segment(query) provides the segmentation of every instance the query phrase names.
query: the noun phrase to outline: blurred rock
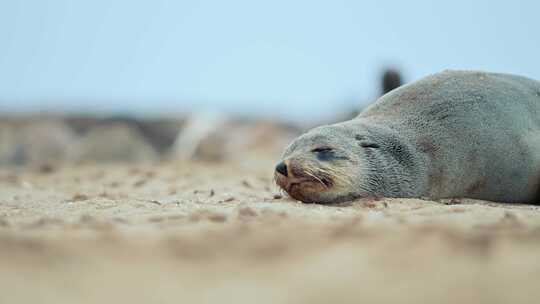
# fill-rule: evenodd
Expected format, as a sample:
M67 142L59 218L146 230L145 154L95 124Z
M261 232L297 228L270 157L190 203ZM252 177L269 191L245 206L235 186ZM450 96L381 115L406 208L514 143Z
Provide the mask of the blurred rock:
M40 166L63 161L66 157L69 149L76 142L76 137L73 131L67 125L60 121L50 120L38 121L40 120L29 123L19 123L3 124L0 128L0 165L33 165Z
M171 149L180 131L183 127L185 123L183 120L177 119L162 119L158 120L148 120L138 121L137 127L143 136L158 152L162 154L166 152Z
M16 139L15 131L13 127L5 123L0 125L0 165L2 166L11 165L15 165L16 161L16 156L18 148L19 150L19 145Z
M152 162L160 160L164 157L181 160L200 160L211 161L261 159L278 158L287 144L293 140L300 132L299 128L271 121L231 118L217 113L203 113L193 115L186 120L176 119L141 120L124 117L114 117L103 119L88 117L57 117L44 119L34 117L7 119L0 119L0 165L35 165L41 168L60 162Z
M383 95L397 88L402 85L402 78L401 74L398 70L394 69L387 69L383 74L381 81L381 90L382 94L380 95Z
M125 123L112 123L94 126L75 143L70 151L70 159L79 162L151 162L159 160L159 155L143 137L137 129Z
M172 158L183 160L205 159L206 160L219 160L223 157L222 149L223 143L220 138L214 138L216 131L222 129L228 120L221 114L213 112L205 112L191 115L188 119L181 133L179 133L176 139L171 152Z
M66 122L72 127L77 134L83 135L93 128L100 125L109 125L117 123L128 125L132 128L136 129L155 150L161 154L164 153L172 147L177 137L185 122L183 119L164 119L146 120L123 116L116 116L100 119L91 117L77 116L66 118Z
M102 120L98 118L89 116L83 116L73 115L75 116L71 116L64 118L64 120L68 126L70 126L77 135L83 135L89 131L92 128L100 124Z
M240 160L248 158L272 158L279 157L286 145L300 134L300 129L295 127L268 121L235 120L216 114L205 113L196 115L188 119L185 127L176 140L170 157L183 160L202 160L209 161Z

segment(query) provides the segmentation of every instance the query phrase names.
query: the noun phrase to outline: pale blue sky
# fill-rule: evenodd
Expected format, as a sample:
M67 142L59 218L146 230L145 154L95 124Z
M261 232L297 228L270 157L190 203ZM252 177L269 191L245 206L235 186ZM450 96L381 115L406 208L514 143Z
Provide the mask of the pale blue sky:
M205 1L5 0L0 2L0 110L125 112L144 113L183 112L201 108L284 117L321 117L349 105L370 100L377 94L377 83L381 68L393 63L402 69L408 81L448 68L484 70L515 73L540 79L540 5L538 1L383 1Z

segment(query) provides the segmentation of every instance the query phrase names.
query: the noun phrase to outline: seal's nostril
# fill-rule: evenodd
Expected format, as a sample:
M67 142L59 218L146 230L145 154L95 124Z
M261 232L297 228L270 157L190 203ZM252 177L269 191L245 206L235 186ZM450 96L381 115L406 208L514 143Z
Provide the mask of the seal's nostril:
M287 167L285 163L284 162L280 162L276 167L275 170L279 173L285 176L288 176Z

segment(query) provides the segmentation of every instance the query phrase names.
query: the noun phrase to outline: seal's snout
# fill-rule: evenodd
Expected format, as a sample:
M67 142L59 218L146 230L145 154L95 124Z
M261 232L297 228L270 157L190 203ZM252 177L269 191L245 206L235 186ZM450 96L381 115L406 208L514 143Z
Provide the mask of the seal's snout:
M280 174L286 177L288 176L288 170L287 166L284 162L281 162L276 166L275 170Z
M318 167L318 163L311 161L306 156L299 156L288 158L284 161L282 161L276 165L274 173L274 179L277 185L283 190L292 198L306 203L319 202L325 202L328 196L332 195L334 188L334 183L335 179L332 175L334 171L327 171L330 169Z

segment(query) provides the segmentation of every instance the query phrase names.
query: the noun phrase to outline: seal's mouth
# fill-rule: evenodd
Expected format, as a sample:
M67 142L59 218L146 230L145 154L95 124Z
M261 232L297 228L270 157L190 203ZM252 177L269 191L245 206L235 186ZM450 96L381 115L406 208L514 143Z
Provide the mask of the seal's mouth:
M277 185L293 198L305 202L313 202L317 194L329 190L333 185L331 177L318 173L299 168L296 168L286 176L278 172L275 172L275 181Z
M310 179L300 178L302 179L296 179L293 181L289 181L284 189L285 191L290 192L291 192L300 188L303 186L306 186L312 184L317 184L317 181ZM326 183L323 182L326 187L328 187Z

